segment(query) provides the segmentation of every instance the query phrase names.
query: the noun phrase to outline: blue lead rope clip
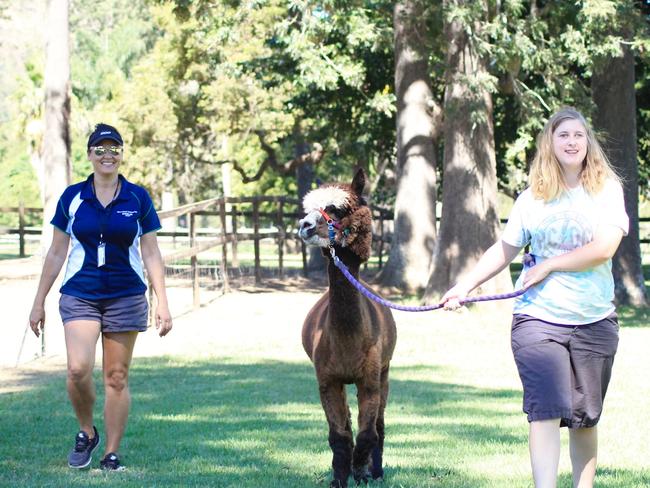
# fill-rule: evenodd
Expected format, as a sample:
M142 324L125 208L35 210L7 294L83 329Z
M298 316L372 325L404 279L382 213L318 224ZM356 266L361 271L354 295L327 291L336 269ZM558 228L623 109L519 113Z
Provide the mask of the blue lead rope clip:
M335 243L335 234L334 225L331 219L327 221L328 231L328 235L330 243L330 248L331 246L332 248Z
M524 268L530 268L534 266L535 266L536 262L535 256L534 255L529 253L525 253L523 257L522 261Z

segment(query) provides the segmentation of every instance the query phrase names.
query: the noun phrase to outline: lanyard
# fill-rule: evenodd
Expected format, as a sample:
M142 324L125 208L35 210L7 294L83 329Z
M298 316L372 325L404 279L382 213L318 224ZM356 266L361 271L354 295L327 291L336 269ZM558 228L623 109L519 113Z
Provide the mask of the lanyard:
M119 180L118 180L113 196L111 200L106 207L102 207L102 211L100 214L99 222L100 226L100 238L99 242L101 246L104 242L103 236L106 230L107 225L110 219L112 212L113 204L117 196L119 187ZM101 207L101 203L97 198L94 182L91 185L93 193L97 201Z

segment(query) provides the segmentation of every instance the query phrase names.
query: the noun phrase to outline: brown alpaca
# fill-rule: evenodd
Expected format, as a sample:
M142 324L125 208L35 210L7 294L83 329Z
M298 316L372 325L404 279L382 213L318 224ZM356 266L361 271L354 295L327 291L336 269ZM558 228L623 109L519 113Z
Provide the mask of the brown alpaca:
M335 253L358 280L360 264L369 258L371 243L371 214L362 195L366 180L364 171L359 169L350 185L332 184L315 189L305 196L303 204L306 215L300 222L299 234L306 244L320 246L328 259L329 289L312 308L305 319L302 332L303 347L314 364L321 400L329 426L329 444L333 453L333 478L330 487L348 487L348 477L352 473L357 482L383 478L382 457L384 441L384 413L389 389L388 380L389 365L396 342L396 326L390 310L371 301L356 290L333 263L328 248L330 244L327 225L321 210L338 224L334 245ZM345 384L356 384L358 403L358 433L354 446L349 407L347 403Z

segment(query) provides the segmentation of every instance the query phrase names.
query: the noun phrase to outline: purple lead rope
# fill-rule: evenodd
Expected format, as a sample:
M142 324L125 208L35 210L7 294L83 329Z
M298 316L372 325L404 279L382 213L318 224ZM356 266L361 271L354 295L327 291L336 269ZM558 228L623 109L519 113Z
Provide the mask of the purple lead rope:
M354 277L338 257L334 255L333 248L331 248L331 253L335 264L356 289L368 298L380 304L390 308L403 311L418 312L436 310L442 308L444 304L431 305L427 306L409 306L396 304L388 301L376 295L366 288ZM463 305L469 303L476 302L509 299L517 297L525 293L526 289L521 289L514 292L503 294L489 295L470 297L459 302Z

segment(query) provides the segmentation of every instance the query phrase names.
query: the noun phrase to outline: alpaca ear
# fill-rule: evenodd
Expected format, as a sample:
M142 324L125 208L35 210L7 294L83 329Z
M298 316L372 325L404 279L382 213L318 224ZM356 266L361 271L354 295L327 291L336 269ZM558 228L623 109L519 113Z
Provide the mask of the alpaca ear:
M370 209L365 205L357 211L341 220L340 223L344 229L348 229L349 233L345 235L345 231L341 232L340 241L343 247L347 247L363 261L367 261L370 255L370 251L372 242L372 217Z
M351 188L356 195L360 197L363 195L364 188L366 184L366 176L365 172L363 168L359 168L355 174L351 184Z

